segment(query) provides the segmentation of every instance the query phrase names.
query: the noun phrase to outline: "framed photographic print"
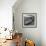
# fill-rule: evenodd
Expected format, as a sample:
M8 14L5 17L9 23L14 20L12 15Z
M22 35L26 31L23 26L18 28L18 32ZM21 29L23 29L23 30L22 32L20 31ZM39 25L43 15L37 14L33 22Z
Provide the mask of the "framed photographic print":
M25 27L30 28L28 27L32 28L36 28L37 26L37 13L22 13L22 27Z

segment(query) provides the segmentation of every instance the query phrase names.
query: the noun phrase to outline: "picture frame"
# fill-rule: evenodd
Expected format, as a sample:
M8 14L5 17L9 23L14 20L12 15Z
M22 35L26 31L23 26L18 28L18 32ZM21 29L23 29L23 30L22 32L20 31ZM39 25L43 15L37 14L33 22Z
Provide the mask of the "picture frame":
M29 28L36 28L37 26L37 13L22 13L22 27Z

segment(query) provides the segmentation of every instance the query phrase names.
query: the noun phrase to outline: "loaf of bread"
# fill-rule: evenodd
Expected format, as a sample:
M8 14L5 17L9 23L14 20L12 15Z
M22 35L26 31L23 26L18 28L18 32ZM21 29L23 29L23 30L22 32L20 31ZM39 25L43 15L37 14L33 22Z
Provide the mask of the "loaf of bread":
M35 46L34 42L31 40L26 40L26 46Z

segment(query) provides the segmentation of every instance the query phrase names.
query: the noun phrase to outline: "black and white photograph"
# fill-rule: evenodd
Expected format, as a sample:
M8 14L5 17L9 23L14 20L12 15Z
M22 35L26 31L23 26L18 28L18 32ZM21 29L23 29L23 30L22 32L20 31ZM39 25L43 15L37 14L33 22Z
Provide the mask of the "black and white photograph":
M34 28L32 27L37 27L37 13L23 13L22 18L22 26L25 27L29 27Z

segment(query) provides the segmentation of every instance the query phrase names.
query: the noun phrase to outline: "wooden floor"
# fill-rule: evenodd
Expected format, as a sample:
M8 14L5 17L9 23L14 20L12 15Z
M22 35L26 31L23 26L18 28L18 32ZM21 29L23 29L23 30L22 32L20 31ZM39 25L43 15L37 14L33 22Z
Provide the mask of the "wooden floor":
M0 46L16 46L15 43L15 39L11 40L6 40L6 42L2 43Z

